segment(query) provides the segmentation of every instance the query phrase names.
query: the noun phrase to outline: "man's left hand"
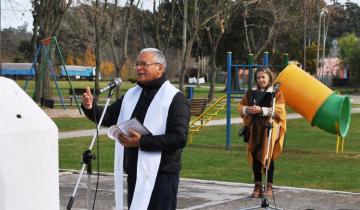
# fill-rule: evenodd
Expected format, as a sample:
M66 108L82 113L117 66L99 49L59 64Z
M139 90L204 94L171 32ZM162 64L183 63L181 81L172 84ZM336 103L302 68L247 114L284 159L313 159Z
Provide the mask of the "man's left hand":
M129 129L130 136L128 136L124 134L121 133L119 136L119 141L123 146L128 147L139 147L140 145L141 134L136 131L132 129Z

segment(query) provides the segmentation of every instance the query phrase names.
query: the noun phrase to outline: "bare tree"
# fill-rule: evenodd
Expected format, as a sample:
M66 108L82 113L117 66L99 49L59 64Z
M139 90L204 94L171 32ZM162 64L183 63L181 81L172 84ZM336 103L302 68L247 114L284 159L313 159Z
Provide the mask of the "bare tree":
M188 18L187 25L183 26L188 28L189 30L187 34L185 52L182 56L182 65L180 75L179 90L183 91L185 77L191 57L191 54L194 42L198 34L201 29L206 29L208 22L213 20L217 18L221 14L227 11L230 6L236 4L236 1L226 5L223 3L222 7L218 8L218 11L215 13L210 5L216 5L218 2L220 5L221 1L216 0L210 1L203 1L195 0L189 2L193 4L186 7L191 9L189 14L187 18ZM185 14L184 17L185 20Z
M101 54L101 37L100 26L102 21L100 20L102 19L101 14L102 14L99 2L99 0L96 0L95 3L95 11L94 19L95 41L95 59L96 65L95 84L95 90L99 90L99 80L100 76ZM105 0L106 3L105 4L106 6L107 1ZM98 98L95 99L98 100Z
M34 32L32 40L34 44L38 38L43 39L57 34L62 20L66 11L72 3L72 0L46 0L48 1L40 0L32 0L33 7L34 27L33 32ZM41 96L47 98L50 96L50 72L45 70L46 71L41 72L41 69L37 69L36 74L34 101L39 102ZM40 62L41 62L41 66L45 66L46 59L42 52Z
M186 54L187 33L187 29L188 13L188 0L184 0L184 4L183 21L183 25L182 50L181 54L182 66L180 72L180 81L179 88L182 92L183 90L185 76L185 72L187 68L185 62L186 62L185 58Z
M192 5L190 7L188 4L189 2L185 0L184 2L184 23L183 27L187 27L183 30L188 33L183 35L183 42L184 44L186 39L186 45L183 44L182 62L182 66L180 70L180 75L179 88L182 92L184 89L185 76L191 59L191 54L193 46L195 40L198 35L200 29L205 28L208 22L215 17L209 10L207 2L197 0L191 1ZM187 14L185 12L187 9L191 8L191 13ZM185 29L189 29L188 31Z
M125 9L124 28L123 27L124 33L124 41L123 46L122 53L120 53L120 59L116 58L118 57L115 48L114 43L114 39L115 19L116 21L115 13L115 9L112 13L111 25L110 30L110 36L111 36L110 40L113 56L114 61L116 69L115 73L115 77L119 78L121 74L121 69L123 69L128 59L128 47L129 29L131 20L133 16L134 4L135 0L128 0L126 4ZM116 98L120 98L120 94L118 90L116 93ZM139 4L140 0L138 0L135 6L136 8ZM117 5L117 0L115 2L115 8Z
M295 0L292 0L284 2L277 4L272 0L270 1L263 1L263 2L261 10L268 12L271 16L271 18L272 22L268 26L267 31L267 35L260 47L257 50L254 56L255 60L264 50L273 39L276 39L276 35L277 36L279 31L283 31L281 30L287 27L285 27L288 22L289 9L292 4L293 4Z
M155 47L159 49L160 49L160 42L161 44L160 37L160 28L161 14L163 14L159 11L160 12L156 12L156 0L153 0L153 6L154 22L155 28L154 33ZM160 5L162 2L162 1L158 4Z
M88 10L88 18L92 19L95 32L94 34L95 44L94 48L95 48L96 71L95 82L95 89L97 90L99 89L100 69L102 52L102 48L110 39L110 44L116 69L116 77L120 77L120 73L122 66L122 60L118 61L116 52L114 44L114 28L116 16L116 7L118 2L117 0L111 10L109 8L108 0L105 0L101 8L99 0L95 0L95 7L93 13L96 15L92 15L91 10ZM117 95L118 97L118 92Z
M234 8L234 4L230 4L230 2L224 1L215 1L210 7L213 9L212 12L215 16L209 23L208 27L206 29L210 46L210 63L211 65L210 78L207 80L210 81L210 87L208 95L208 99L211 103L214 94L216 77L218 69L217 70L216 59L218 46L228 24L229 24L230 16Z
M176 0L172 0L171 3L171 11L170 18L169 22L170 22L168 33L168 36L166 40L164 50L164 51L165 56L170 45L170 43L173 37L173 31L175 23L176 16L175 11L176 4Z
M245 35L247 50L248 48L248 53L251 54L252 52L250 44L248 30L249 30L248 27L247 19L248 15L248 6L257 2L259 1L257 0L253 0L249 1L243 1L243 10L242 14L243 18L243 23ZM254 37L252 36L251 36L252 38Z
M173 31L177 15L175 11L177 0L173 0L170 2L162 0L159 1L159 4L157 8L156 5L156 0L154 0L153 8L154 24L154 35L155 47L162 50L166 56L166 54L172 40L173 36ZM170 4L171 8L170 12L169 14L168 7Z
M144 13L141 13L140 16L140 25L139 23L140 29L141 37L143 44L144 47L146 48L148 45L146 37L144 30L144 21L145 23L144 18L145 18L144 15L145 17Z
M268 47L274 55L276 50L277 39L280 34L290 30L292 24L297 20L294 16L296 16L289 10L296 5L297 1L293 0L286 1L264 0L249 0L243 2L243 22L246 42L245 45L247 48L249 53L254 53L254 59L257 59ZM253 40L257 40L252 45L249 42ZM247 21L251 18L251 22Z

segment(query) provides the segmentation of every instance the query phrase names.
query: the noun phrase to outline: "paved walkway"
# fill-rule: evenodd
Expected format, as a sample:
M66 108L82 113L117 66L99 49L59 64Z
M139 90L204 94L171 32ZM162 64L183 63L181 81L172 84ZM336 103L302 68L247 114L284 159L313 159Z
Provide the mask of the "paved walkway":
M257 199L249 197L253 187L252 185L248 184L225 182L191 179L180 179L177 209L200 210L233 210L246 208L261 205L262 199ZM334 191L308 189L304 188L295 188L279 186L274 186L274 194L274 198L269 198L270 205L275 206L274 199L275 197L276 206L284 209L297 210L341 210L360 210L360 193L354 193ZM95 209L100 210L109 210L114 209L114 193L113 178L112 174L108 174L100 176L99 183L99 188L97 196ZM78 175L68 172L64 172L60 174L60 197L61 209L65 209L76 182ZM85 210L87 207L87 196L86 192L87 186L86 184L87 176L83 176L76 195L74 204L72 210ZM95 193L96 177L92 176L92 192ZM126 181L123 186L126 188ZM124 202L126 205L126 198ZM128 192L125 190L125 194Z

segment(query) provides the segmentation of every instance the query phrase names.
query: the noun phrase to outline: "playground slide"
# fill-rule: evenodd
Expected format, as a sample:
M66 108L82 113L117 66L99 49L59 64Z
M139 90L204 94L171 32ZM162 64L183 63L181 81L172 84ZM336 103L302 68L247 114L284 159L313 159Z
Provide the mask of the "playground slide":
M281 84L280 88L284 95L287 104L297 112L300 114L314 126L314 125L330 133L336 134L345 137L348 133L350 122L350 101L347 95L343 96L336 93L304 71L294 64L290 64L280 73L275 82L279 82Z

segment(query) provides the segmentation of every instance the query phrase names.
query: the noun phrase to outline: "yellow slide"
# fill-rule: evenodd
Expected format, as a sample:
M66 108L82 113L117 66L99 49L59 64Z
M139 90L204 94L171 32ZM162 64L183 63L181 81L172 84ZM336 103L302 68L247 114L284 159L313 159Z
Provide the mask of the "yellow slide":
M328 132L339 135L344 138L348 133L350 122L350 101L348 96L343 96L339 95L317 80L294 64L290 64L280 73L275 82L279 82L281 84L280 88L284 95L287 104L312 124Z

